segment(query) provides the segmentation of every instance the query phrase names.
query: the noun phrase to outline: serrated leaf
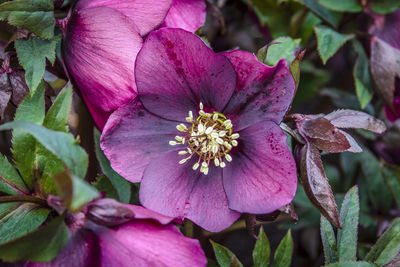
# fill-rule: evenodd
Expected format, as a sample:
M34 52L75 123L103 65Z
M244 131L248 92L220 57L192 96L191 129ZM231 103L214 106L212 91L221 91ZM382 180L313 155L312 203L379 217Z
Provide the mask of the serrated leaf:
M327 8L328 8L335 11L344 12L360 12L362 11L362 7L358 0L338 0L334 1L330 0L319 0L320 3Z
M357 244L358 231L359 209L359 205L358 190L357 186L353 186L346 194L341 207L340 214L340 222L343 228L338 230L337 238L338 256L339 261L343 262L348 261L356 260Z
M46 225L35 231L16 240L0 245L0 258L5 261L10 262L25 260L36 262L46 262L52 260L61 250L67 242L69 234L68 229L64 222L64 216L60 216Z
M287 233L278 246L277 250L275 252L273 261L271 266L274 267L290 267L292 259L293 249L293 241L291 235L291 230L289 229Z
M335 235L334 231L331 224L329 222L324 216L321 216L321 221L320 226L321 236L323 247L324 254L325 258L325 264L328 264L333 263L337 261L337 247Z
M46 219L51 210L43 208L36 204L30 203L23 203L18 206L6 215L0 220L0 244L2 244L11 241L37 229Z
M318 0L295 0L298 2L302 3L321 19L327 22L334 27L338 26L341 19L341 14L336 12L334 12L326 8L319 3Z
M58 95L56 99L51 107L48 111L45 117L43 124L46 128L57 131L67 132L68 130L67 126L72 100L72 88L71 84L68 84L67 87L62 90Z
M128 203L130 199L131 195L131 184L125 179L113 170L108 159L104 154L100 147L100 132L96 129L94 129L94 133L95 147L96 156L100 164L100 166L103 172L107 177L110 181L117 192L118 193L118 197L121 202Z
M29 191L26 186L22 179L16 170L8 160L7 158L0 154L0 191L9 195L27 194L30 192Z
M92 184L98 191L103 192L105 193L105 197L109 198L118 199L118 194L116 190L113 186L110 181L105 175L100 175L102 176L97 177L96 181Z
M381 169L382 173L382 175L392 194L396 202L398 207L400 207L400 167L391 164L385 163Z
M11 2L7 2L0 5L0 20L7 20L9 24L19 27L24 28L34 33L38 36L45 39L49 39L53 37L55 24L53 1L49 0L16 0Z
M264 231L262 226L261 225L258 236L259 239L257 240L252 254L253 258L254 266L261 267L266 267L269 265L270 259L270 244L268 239Z
M388 228L381 236L375 244L368 253L365 258L366 261L375 262L378 266L382 266L388 263L393 260L400 251L400 218L396 218L391 224Z
M326 267L375 267L377 266L373 264L368 262L362 261L356 262L358 261L348 261L344 262L339 262L323 266Z
M314 29L316 35L318 51L324 65L345 43L355 36L352 34L341 34L326 26L318 25Z
M71 174L67 171L54 175L54 180L57 188L58 194L63 202L64 206L73 213L79 212L81 208L94 199L99 197L99 194L96 189L91 186L82 179L78 178Z
M34 137L23 131L17 129L13 131L13 136L12 141L13 147L12 151L15 164L25 182L29 189L32 189L36 156L36 141ZM44 89L44 84L42 81L33 95L27 95L21 103L18 108L15 115L14 121L26 121L38 124L42 124L45 116Z
M40 39L36 37L31 37L28 39L19 39L15 41L15 46L19 62L25 70L25 76L26 82L31 91L31 93L35 91L42 79L45 72L46 60L47 58L53 65L55 60L55 53L56 45L60 38L61 37L57 36L50 40L46 40Z
M379 162L376 158L368 148L363 147L363 152L354 156L358 158L361 165L361 169L365 179L367 188L368 196L372 205L375 211L379 211L385 213L389 211L392 200L391 194L387 186L384 181L381 171L381 167Z
M53 131L36 124L28 122L14 121L1 125L0 130L6 130L17 129L28 133L35 137L37 141L41 143L44 147L55 155L64 162L65 165L70 169L72 173L78 177L85 177L88 164L88 156L84 150L84 149L79 146L74 138L71 134Z
M272 66L276 65L281 59L285 59L288 67L293 62L299 49L300 39L293 39L289 37L280 37L275 39L269 44L260 49L257 53L257 56L260 60L261 54L265 53L265 57L262 59L263 63L267 65Z
M353 40L353 45L354 49L357 54L357 59L353 69L353 74L356 91L356 93L362 109L364 109L366 106L372 99L374 91L374 87L372 79L370 75L369 66L369 61L367 56L362 46L357 40Z
M300 167L301 173L300 177L306 194L309 199L318 210L330 221L336 226L340 228L339 216L336 203L330 186L324 170L319 150L313 145L308 143L302 148L301 155L301 163Z
M234 254L227 248L221 245L210 240L211 243L218 262L220 266L221 267L240 267L244 266L242 264Z

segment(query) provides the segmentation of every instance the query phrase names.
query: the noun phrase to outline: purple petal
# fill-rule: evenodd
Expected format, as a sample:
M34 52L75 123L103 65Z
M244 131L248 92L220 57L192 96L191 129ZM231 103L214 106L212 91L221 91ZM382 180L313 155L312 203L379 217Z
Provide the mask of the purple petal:
M111 229L103 227L96 230L98 236L101 249L101 256L102 266L136 266L140 267L155 266L206 266L207 261L198 240L188 238L182 235L176 227L172 225L163 226L150 221L135 221L124 224L117 228Z
M105 125L107 121L111 114L111 112L107 112L98 107L91 103L92 102L83 95L82 96L84 101L96 125L99 129L102 132Z
M234 123L235 130L240 130L246 127L264 120L271 120L279 124L289 108L295 93L295 83L292 75L286 65L285 61L281 60L273 67L269 67L258 61L254 55L248 52L237 50L235 51L223 53L232 63L238 75L238 80L236 89L230 101L224 111L224 115L229 115Z
M286 136L277 124L270 121L265 121L253 125L245 129L240 132L239 146L237 150L233 150L231 154L233 162L228 164L223 173L223 179L225 191L228 197L230 208L241 212L256 214L262 214L269 213L291 202L296 192L297 180L297 174L295 162L286 142Z
M236 86L236 75L232 65L226 57L216 54L197 36L181 29L163 28L150 34L137 58L135 72L137 86L141 101L146 109L166 119L185 121L189 110L196 112L201 101L206 109L213 109L221 111L229 100Z
M385 110L386 116L390 122L394 122L398 119L400 118L400 97L395 97L393 101L392 107L393 105L393 112L389 107L385 105Z
M110 162L113 169L126 179L132 182L140 182L146 167L154 158L171 149L169 141L174 139L177 133L176 127L177 123L160 118L152 114L145 110L139 100L136 98L115 111L110 117L103 131L101 139L101 147Z
M162 26L167 27L177 28L181 28L188 31L194 32L204 24L206 17L206 0L174 0L174 1L166 17Z
M182 165L178 163L182 158L176 151L172 151L157 159L152 162L145 171L139 194L140 201L145 207L166 215L173 217L187 218L209 231L220 231L230 226L240 215L240 214L229 209L226 195L223 188L221 169L210 168L210 173L206 176L197 171L192 170L192 165L196 162L195 158Z
M123 204L127 207L132 211L134 212L134 215L135 219L139 219L148 220L146 219L154 220L161 224L165 225L171 223L173 219L172 217L169 217L156 212L145 208L141 206L127 204Z
M165 18L172 4L172 0L157 0L157 4L152 0L80 0L77 5L75 9L81 10L86 8L95 7L106 7L114 9L120 12L124 15L128 17L137 27L138 31L142 37L144 36L161 24Z
M134 66L136 56L142 45L142 39L131 22L119 12L109 8L99 7L101 8L92 8L73 13L69 23L65 39L63 52L66 65L78 86L85 100L105 112L109 112L121 106L136 95L136 89L134 77Z
M397 49L400 49L400 10L397 10L396 12L388 14L384 16L382 15L378 15L374 14L374 24L369 28L369 33L378 37Z

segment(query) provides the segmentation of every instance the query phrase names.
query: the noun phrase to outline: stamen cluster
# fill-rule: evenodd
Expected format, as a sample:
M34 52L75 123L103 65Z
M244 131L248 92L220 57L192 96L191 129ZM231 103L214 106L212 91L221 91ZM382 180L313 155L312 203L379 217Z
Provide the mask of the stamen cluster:
M218 112L208 113L203 110L203 104L200 102L200 109L198 113L198 117L195 119L192 111L189 111L189 116L185 118L187 122L192 123L192 125L189 129L184 123L177 125L177 130L185 134L183 136L177 135L174 140L168 143L173 146L178 145L187 145L186 149L178 152L179 155L189 155L178 162L180 164L184 164L196 154L198 155L198 161L192 166L193 170L197 170L200 166L200 171L205 175L207 175L209 171L209 165L212 160L215 166L223 168L226 166L224 159L229 162L231 162L232 158L229 154L232 148L238 145L239 133L233 133L233 126L231 120L227 119L224 115Z

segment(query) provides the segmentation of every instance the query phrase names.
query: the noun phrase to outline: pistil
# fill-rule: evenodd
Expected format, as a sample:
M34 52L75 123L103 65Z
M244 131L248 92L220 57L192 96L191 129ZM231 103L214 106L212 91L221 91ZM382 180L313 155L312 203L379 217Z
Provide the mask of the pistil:
M176 126L178 131L183 133L183 136L179 135L175 136L175 140L169 141L169 144L173 146L178 145L186 145L186 149L178 152L179 155L187 155L186 157L179 161L179 164L184 164L196 154L198 157L198 161L192 166L193 170L197 170L200 166L200 172L207 176L209 171L210 163L213 162L215 166L223 168L227 166L224 160L231 162L232 158L229 154L232 148L238 146L238 141L236 140L240 137L238 133L233 133L233 126L231 120L227 119L226 116L218 112L208 113L204 111L203 103L200 103L199 108L198 117L195 119L191 110L185 120L193 125L189 128L183 123Z

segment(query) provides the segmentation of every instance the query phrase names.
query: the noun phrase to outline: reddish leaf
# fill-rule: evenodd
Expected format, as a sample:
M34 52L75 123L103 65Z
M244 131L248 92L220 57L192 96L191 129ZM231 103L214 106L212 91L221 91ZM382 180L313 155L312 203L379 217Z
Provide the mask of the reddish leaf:
M344 134L339 130L325 118L320 117L313 119L306 119L300 122L299 127L300 133L314 145L319 149L327 152L334 153L341 152L345 151L351 147L349 142Z
M126 222L132 219L134 215L133 211L124 205L113 199L103 198L105 199L100 199L93 201L88 204L88 208L87 217L98 224L108 226L115 226Z
M371 54L370 67L373 78L377 86L378 92L381 96L386 104L391 107L393 102L395 87L395 77L400 78L400 51L394 48L387 43L378 38L374 37L371 40Z
M3 117L4 112L11 98L12 92L11 94L11 89L10 84L8 78L8 74L6 73L1 73L0 76L0 119L4 118Z
M288 204L280 208L279 211L283 213L287 214L293 219L296 221L298 221L298 216L294 208L294 205L291 203Z
M366 113L358 111L352 110L342 109L333 112L325 116L324 117L330 121L330 123L339 128L359 128L367 130L376 133L381 134L386 130L386 126L382 121L375 118Z
M337 206L335 202L333 194L324 170L319 151L314 145L307 143L302 149L302 154L300 167L302 184L307 195L310 200L328 220L339 228L341 228Z
M259 239L255 233L254 228L255 230L256 224L256 215L248 214L246 214L245 218L246 226L248 233L253 237L258 240Z

